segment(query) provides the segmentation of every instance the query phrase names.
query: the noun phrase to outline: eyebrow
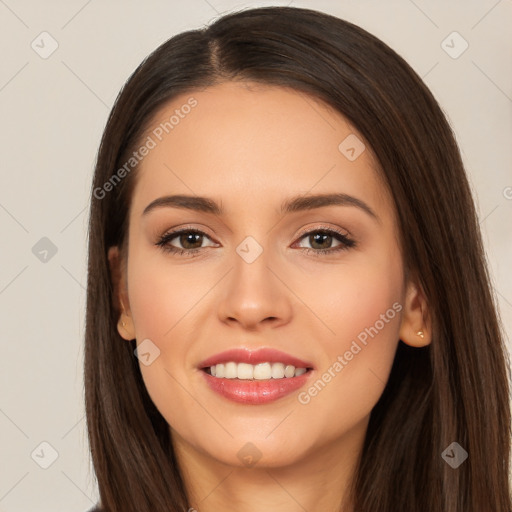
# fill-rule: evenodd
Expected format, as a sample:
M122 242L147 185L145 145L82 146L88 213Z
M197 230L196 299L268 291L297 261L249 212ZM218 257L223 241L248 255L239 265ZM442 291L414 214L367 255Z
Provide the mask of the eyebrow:
M299 195L288 199L281 205L281 214L310 210L323 207L332 206L352 206L360 209L379 222L379 218L372 208L360 199L343 193L335 193L333 194ZM170 195L158 198L151 202L144 210L142 216L146 215L152 210L163 207L170 207L197 211L214 214L221 217L224 213L223 208L214 200L206 197L185 195Z

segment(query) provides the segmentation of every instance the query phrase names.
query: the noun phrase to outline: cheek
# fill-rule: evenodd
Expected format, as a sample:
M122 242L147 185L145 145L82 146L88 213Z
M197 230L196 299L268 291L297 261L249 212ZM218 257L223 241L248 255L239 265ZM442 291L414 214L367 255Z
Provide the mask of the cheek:
M288 274L287 279L294 279L294 290L309 309L311 321L316 321L318 336L325 341L325 350L330 353L343 349L348 340L356 339L360 333L363 340L365 330L375 325L379 331L389 331L388 326L397 324L397 306L393 309L393 303L402 301L403 274L400 256L396 249L392 247L386 251L381 250L351 255L343 264L325 265L317 265L308 272L312 277L305 279L298 279Z
M356 421L367 416L382 394L390 372L398 343L402 306L402 294L403 275L400 256L394 253L389 255L358 260L358 264L344 266L320 279L315 279L315 285L311 286L309 296L325 326L318 325L322 332L322 364L316 380L297 399L314 418L327 415L335 421L323 423L334 432L348 428Z
M156 347L158 355L150 365L139 364L146 388L153 402L170 425L178 429L188 429L191 424L201 424L204 420L204 411L191 397L195 373L190 371L193 361L191 354L195 341L204 337L203 329L204 323L198 316L204 313L202 308L207 301L205 296L218 280L218 273L212 272L212 268L205 265L177 264L152 248L145 248L141 242L139 246L134 244L128 260L128 291L131 311L134 321L137 343L149 339ZM214 310L208 310L207 314L212 315Z
M184 331L187 327L188 314L193 316L194 311L193 307L205 292L199 293L201 287L184 276L179 270L155 261L149 263L151 256L139 258L135 253L129 264L128 273L130 306L134 321L137 345L147 339L151 340L151 351L158 356L148 365L144 364L142 358L139 364L144 384L151 399L168 424L181 431L185 432L190 429L190 425L199 424L204 420L204 411L197 407L189 394L190 386L188 381L187 356L191 339ZM189 279L195 277L188 274Z
M186 316L194 314L194 307L208 289L214 282L211 275L202 271L199 267L192 265L178 265L158 252L160 250L134 247L129 259L128 270L128 288L130 305L138 338L151 338L163 351L172 339L174 349L179 350L179 339L176 335L186 322Z

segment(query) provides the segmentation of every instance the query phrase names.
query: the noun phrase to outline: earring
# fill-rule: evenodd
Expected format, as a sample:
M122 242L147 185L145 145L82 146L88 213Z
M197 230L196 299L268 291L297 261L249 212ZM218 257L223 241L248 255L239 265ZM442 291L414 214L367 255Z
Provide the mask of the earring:
M422 338L424 338L424 332L420 330L420 332L419 330L416 334Z

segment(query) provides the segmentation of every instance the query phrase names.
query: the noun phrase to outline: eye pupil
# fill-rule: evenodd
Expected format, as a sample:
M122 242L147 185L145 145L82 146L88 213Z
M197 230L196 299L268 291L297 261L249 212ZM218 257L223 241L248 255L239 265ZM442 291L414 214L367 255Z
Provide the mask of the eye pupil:
M321 238L322 238L324 243L327 239L328 244L327 248L331 245L333 236L326 233L317 233L313 235L310 237L315 241L311 244L313 248L315 243L319 242L320 237ZM322 248L326 248L324 247L319 247Z
M184 248L196 248L194 247L189 247L186 245L190 243L192 244L197 243L198 239L202 239L200 238L203 236L198 233L195 233L189 232L180 236L180 242ZM201 243L198 245L201 246Z

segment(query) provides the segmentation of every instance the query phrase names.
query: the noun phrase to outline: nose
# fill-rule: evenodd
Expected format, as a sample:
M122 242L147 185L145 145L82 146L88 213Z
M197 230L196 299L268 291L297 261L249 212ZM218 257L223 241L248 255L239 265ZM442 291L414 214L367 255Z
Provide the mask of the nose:
M250 262L236 254L233 260L233 267L226 277L223 286L218 308L219 319L225 323L237 325L246 330L257 330L267 325L274 327L278 327L286 324L291 320L293 311L292 302L293 293L287 285L285 273L280 266L275 263L270 262L265 249L254 261Z

